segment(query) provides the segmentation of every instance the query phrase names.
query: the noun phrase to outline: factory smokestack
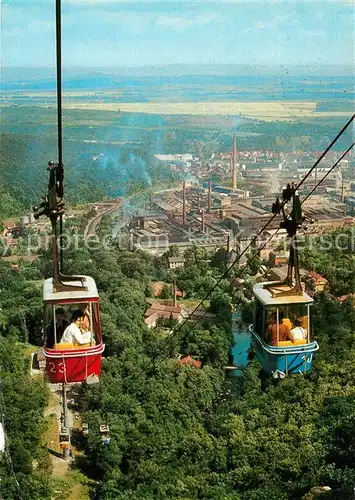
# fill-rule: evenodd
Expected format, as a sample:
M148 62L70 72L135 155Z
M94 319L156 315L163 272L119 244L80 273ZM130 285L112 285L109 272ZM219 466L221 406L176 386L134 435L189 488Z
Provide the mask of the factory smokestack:
M198 183L197 188L197 209L199 212L200 208L200 187Z
M344 203L345 199L345 184L344 179L342 179L341 192L341 202Z
M236 191L237 187L237 180L236 161L236 134L233 134L233 138L232 155L232 190L235 191Z
M230 159L230 165L231 179L233 179L233 167L234 169L233 164L233 154L232 152ZM233 180L232 182L232 187L233 185Z
M150 190L149 199L149 203L150 211L152 211L153 207L152 191L152 189Z
M205 231L205 212L203 208L201 211L201 230L203 234Z
M183 225L186 225L186 183L184 180L183 185Z
M210 179L208 182L208 213L211 213L212 201L211 197L212 183Z

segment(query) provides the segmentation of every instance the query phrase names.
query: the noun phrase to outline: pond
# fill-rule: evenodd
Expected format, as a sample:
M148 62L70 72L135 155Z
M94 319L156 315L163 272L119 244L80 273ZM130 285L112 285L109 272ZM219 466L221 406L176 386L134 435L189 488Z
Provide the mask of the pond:
M249 351L251 344L251 335L246 325L241 328L237 326L238 322L236 320L240 319L240 313L235 313L232 317L232 330L234 341L231 351L233 365L239 368L233 371L229 374L234 377L240 377L243 373L243 369L247 367L248 363L248 357Z

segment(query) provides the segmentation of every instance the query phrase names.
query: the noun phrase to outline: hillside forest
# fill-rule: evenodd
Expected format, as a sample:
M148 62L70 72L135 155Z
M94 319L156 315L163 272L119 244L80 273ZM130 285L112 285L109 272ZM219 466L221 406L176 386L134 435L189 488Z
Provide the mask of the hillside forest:
M352 499L355 480L355 346L354 335L355 311L351 299L339 302L336 295L354 290L354 265L350 241L348 251L303 249L303 263L312 262L311 267L326 274L330 283L330 292L315 295L313 335L321 346L308 376L294 375L278 381L264 376L254 358L239 378L227 378L225 372L233 339L231 331L231 313L239 310L246 322L250 321L251 289L256 279L257 268L247 273L236 268L233 277L244 275L246 282L243 292L230 293L229 280L222 281L206 306L214 315L214 321L188 322L167 349L162 347L171 332L163 325L148 330L143 321L148 299L153 295L151 282L159 279L171 284L174 279L188 301L201 298L228 266L227 255L221 251L211 256L197 248L190 248L185 256L189 263L188 270L169 270L166 257L153 257L141 251L131 252L117 247L93 252L83 248L66 252L66 271L91 275L96 281L100 293L103 332L106 348L102 374L99 385L81 385L77 409L88 424L91 433L84 439L82 435L73 436L78 453L71 468L86 478L90 498L99 500L126 499L251 499L284 500L318 497L307 493L326 486L332 489L322 494L322 498ZM3 499L50 500L58 488L58 480L51 475L51 462L42 436L48 423L44 413L50 395L44 380L31 377L29 370L29 351L42 343L42 313L41 294L42 278L50 275L51 265L48 254L43 253L35 263L21 263L18 271L0 261L1 323L0 350L1 384L0 402L6 431L7 450L0 458L0 489ZM198 356L202 361L202 368L177 363L179 354ZM102 421L109 423L111 440L108 446L103 446L98 427Z

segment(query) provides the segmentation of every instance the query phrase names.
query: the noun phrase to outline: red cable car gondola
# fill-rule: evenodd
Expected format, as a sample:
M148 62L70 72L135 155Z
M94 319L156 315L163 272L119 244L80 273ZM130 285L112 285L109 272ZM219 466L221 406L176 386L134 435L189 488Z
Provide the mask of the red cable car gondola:
M55 292L52 278L45 280L43 292L44 308L44 327L46 334L46 345L43 349L46 360L46 372L49 379L52 383L80 382L93 380L101 373L101 359L104 348L101 332L99 306L99 298L95 282L90 276L81 276L82 281L85 286L80 290L76 289L76 282L67 282L67 290ZM62 333L57 330L56 316L58 311L67 315L78 309L85 310L89 325L88 334L90 338L86 344L63 343L60 338ZM74 287L73 291L68 287Z
M101 360L104 347L102 341L99 310L99 298L95 282L90 276L67 276L63 274L63 255L61 242L63 231L63 215L65 210L63 201L64 189L64 171L61 150L61 133L59 133L59 159L58 163L51 161L48 168L50 173L49 178L48 193L41 204L34 208L36 218L45 215L50 218L52 230L53 277L45 280L43 296L44 304L44 326L45 346L43 350L46 361L46 372L50 382L66 384L73 382L95 381L101 370ZM60 332L57 324L56 311L60 306L62 316L76 315L78 317L86 318L86 324L75 323L76 335L66 335L65 331ZM57 223L59 219L60 232L59 239ZM64 332L64 338L74 339L69 341L61 339ZM81 339L86 339L84 344Z
M97 381L97 377L101 371L101 360L104 347L102 341L99 308L99 298L95 282L90 276L66 276L63 272L63 216L65 209L63 200L64 194L64 174L62 140L62 95L61 40L61 0L56 0L57 101L58 163L50 161L48 165L49 175L48 193L39 206L34 207L35 218L45 215L50 219L52 228L53 277L45 280L43 293L44 307L44 330L45 344L43 351L46 361L46 372L50 382L63 384L63 399L65 394L65 385L72 382ZM64 323L66 316L68 320L72 315L72 324ZM57 322L57 317L60 308L62 319ZM64 411L64 422L66 425L66 411ZM58 220L59 222L59 238L58 235Z
M63 187L64 169L61 163L49 162L49 176L48 194L40 206L34 207L36 219L44 214L50 218L52 229L53 277L45 280L43 293L44 307L44 326L45 346L43 350L46 361L46 372L50 382L67 384L73 382L95 381L101 370L101 360L104 347L102 341L99 308L99 298L95 282L90 276L67 276L62 273L63 257L60 241L62 233L62 217L64 212L63 193ZM64 328L60 332L57 317L60 308L61 316L68 318L75 313L77 317L76 330L85 343L75 336L67 335ZM60 224L60 237L58 242L57 222L59 218ZM64 333L64 337L74 339L70 341L61 339ZM79 320L80 316L85 324L80 324ZM64 326L70 326L67 322Z

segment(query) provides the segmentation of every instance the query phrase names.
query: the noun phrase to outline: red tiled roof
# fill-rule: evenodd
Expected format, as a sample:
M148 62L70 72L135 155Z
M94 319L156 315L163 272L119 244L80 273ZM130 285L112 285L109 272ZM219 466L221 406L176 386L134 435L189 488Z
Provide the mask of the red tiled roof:
M4 220L3 222L4 226L8 229L13 229L11 228L17 227L17 222L12 220Z
M190 364L198 368L201 368L201 361L195 360L190 356L186 356L179 359L179 364L181 365Z
M174 306L170 305L166 305L158 303L159 302L155 302L151 304L151 308L148 310L159 311L170 312L180 314L181 312L181 306L179 305Z
M339 297L337 297L337 300L342 303L351 298L352 299L354 299L355 298L355 294L353 293L348 293L350 294L343 295Z
M154 323L159 317L157 313L153 313L153 314L145 318L144 322L146 323L144 324L150 325Z
M312 281L316 283L323 282L327 282L326 278L325 278L318 273L313 271L311 271L307 274L307 278L311 279Z
M8 246L16 246L18 244L18 240L17 239L5 237L5 245Z
M156 310L151 308L146 311L145 315L148 319L149 318L154 315L158 318L162 318L169 319L171 318L179 320L180 313L161 310Z

